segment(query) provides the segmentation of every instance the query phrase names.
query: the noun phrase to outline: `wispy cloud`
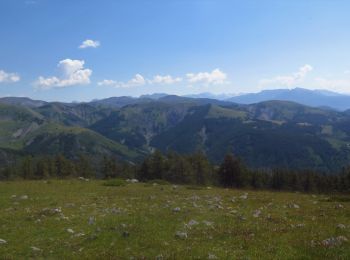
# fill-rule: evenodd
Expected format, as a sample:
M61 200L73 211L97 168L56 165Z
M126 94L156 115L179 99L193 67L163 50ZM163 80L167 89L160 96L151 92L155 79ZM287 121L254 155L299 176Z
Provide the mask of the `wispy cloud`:
M45 89L65 87L77 85L84 85L90 83L90 77L92 73L92 70L83 68L85 63L84 60L78 60L66 59L62 60L58 63L58 67L61 72L60 77L52 76L54 77L47 77L47 78L40 76L36 82L34 83L36 87L41 89Z
M163 76L161 75L157 75L152 78L154 79L149 80L149 83L152 84L174 84L182 81L182 78L178 77L172 77L171 75L167 75Z
M136 87L146 85L168 85L177 84L185 81L185 84L191 85L196 84L200 85L201 84L205 86L211 85L215 85L228 83L227 79L227 75L219 69L215 69L210 72L188 73L183 77L176 77L169 75L156 75L150 78L146 78L140 74L136 74L133 78L125 82L116 80L106 79L99 82L98 83L99 86L111 86L119 88L119 87L124 88Z
M111 80L106 79L97 83L100 86L110 86L118 88L125 88L136 87L145 85L147 81L145 79L141 74L136 74L134 77L126 82Z
M100 46L100 42L99 41L95 41L90 39L86 39L88 40L83 41L81 45L77 48L83 49L88 48L98 48Z
M125 82L107 79L103 80L99 82L98 83L99 86L110 86L118 88L124 88L137 87L145 85L154 85L158 84L169 85L177 83L182 81L182 78L177 77L173 77L169 75L157 75L150 79L146 79L145 77L140 74L136 74L133 78Z
M12 83L20 81L20 77L18 73L10 73L3 70L0 70L0 83L6 82L7 83Z
M259 86L262 87L276 87L274 86L281 87L291 87L303 82L303 81L307 75L307 74L313 70L312 66L308 64L304 65L298 69L298 71L293 73L289 75L282 75L278 76L268 79L261 79L259 82Z
M228 83L227 80L227 74L217 68L210 72L208 72L190 73L186 74L186 77L189 83L193 84L200 83L198 84L210 85L214 85Z

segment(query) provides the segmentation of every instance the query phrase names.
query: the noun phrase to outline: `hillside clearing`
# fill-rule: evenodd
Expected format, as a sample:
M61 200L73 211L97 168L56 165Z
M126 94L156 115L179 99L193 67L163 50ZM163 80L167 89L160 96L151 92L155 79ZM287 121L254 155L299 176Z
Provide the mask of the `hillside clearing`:
M186 259L190 258L203 259L293 259L347 259L350 255L350 216L350 196L339 195L335 196L327 195L223 189L137 183L124 186L106 186L104 181L51 180L49 181L17 181L0 183L0 258L71 258L90 259L94 258L107 259L139 259L143 257L150 259Z

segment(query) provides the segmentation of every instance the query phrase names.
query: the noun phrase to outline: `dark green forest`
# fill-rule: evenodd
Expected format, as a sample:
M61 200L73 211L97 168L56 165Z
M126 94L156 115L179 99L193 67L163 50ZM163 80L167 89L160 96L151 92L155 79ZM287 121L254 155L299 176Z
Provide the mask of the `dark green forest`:
M263 189L309 192L350 192L350 167L344 167L341 172L334 174L323 173L312 170L291 170L279 168L258 170L247 167L240 158L230 153L225 156L219 165L212 164L204 154L200 152L185 156L173 151L163 155L160 151L156 151L137 164L131 164L113 157L104 156L96 165L90 157L80 155L77 160L71 160L61 155L36 157L26 156L15 164L3 168L0 174L0 180L31 179L29 180L78 178L85 180L92 178L103 179L135 179L145 182L183 184L201 186L220 186L228 188L240 188Z

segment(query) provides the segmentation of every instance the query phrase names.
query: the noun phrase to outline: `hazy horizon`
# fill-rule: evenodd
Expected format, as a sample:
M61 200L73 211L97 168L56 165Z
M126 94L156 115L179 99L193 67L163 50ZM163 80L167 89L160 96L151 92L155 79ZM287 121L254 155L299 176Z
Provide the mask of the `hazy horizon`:
M184 95L203 93L224 94L255 93L262 90L300 87L308 89L325 89L339 93L350 93L350 54L347 50L350 42L350 36L346 33L350 20L346 10L349 10L350 4L344 1L241 1L186 1L180 0L168 2L160 1L129 1L125 2L107 1L73 1L22 0L14 1L5 0L0 3L2 30L2 39L0 45L0 96L20 96L49 101L86 101L116 96L138 96L146 94L161 93Z

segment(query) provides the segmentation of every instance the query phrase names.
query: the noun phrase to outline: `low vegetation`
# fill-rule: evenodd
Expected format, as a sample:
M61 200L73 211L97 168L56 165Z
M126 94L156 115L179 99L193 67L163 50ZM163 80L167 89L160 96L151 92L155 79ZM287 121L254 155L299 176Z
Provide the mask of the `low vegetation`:
M327 195L230 189L188 186L129 182L126 186L106 186L104 181L81 179L77 180L23 181L0 182L0 256L5 259L33 258L56 259L185 259L193 258L204 259L347 259L350 254L350 200L344 195Z

